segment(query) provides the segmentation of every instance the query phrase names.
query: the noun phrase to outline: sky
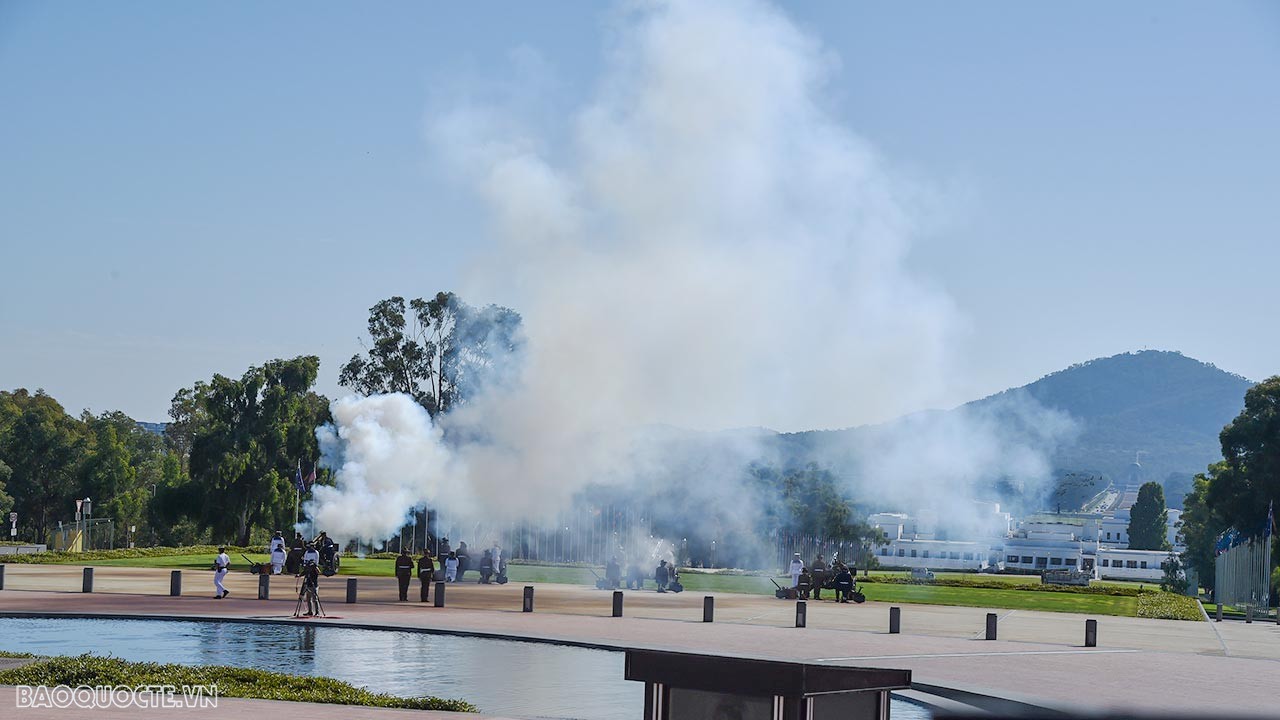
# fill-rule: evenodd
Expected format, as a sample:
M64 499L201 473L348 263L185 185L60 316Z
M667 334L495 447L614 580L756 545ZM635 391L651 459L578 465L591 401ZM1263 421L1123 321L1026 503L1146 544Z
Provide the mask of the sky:
M482 206L431 151L425 132L435 114L452 103L514 97L552 129L594 94L618 7L581 3L105 3L0 1L0 388L44 388L71 412L121 410L140 420L162 421L175 390L218 373L235 376L269 359L316 353L322 362L319 391L339 396L338 368L359 349L369 306L390 295L414 297L473 287L467 272L498 250ZM928 405L943 408L1027 382L1076 362L1142 348L1173 349L1256 380L1279 373L1280 248L1280 5L1271 2L783 3L791 20L819 41L833 64L824 99L834 117L872 144L892 172L919 195L908 265L922 282L952 298L960 318L953 382ZM887 420L850 410L847 425ZM499 291L471 303L512 302Z

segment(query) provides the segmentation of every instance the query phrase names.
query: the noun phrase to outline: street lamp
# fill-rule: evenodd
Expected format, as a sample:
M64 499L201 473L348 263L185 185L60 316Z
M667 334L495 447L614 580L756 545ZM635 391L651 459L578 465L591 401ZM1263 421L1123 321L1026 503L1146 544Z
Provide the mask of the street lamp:
M90 520L92 508L92 501L90 497L86 497L82 503L83 531L82 547L86 549L92 549L90 529Z

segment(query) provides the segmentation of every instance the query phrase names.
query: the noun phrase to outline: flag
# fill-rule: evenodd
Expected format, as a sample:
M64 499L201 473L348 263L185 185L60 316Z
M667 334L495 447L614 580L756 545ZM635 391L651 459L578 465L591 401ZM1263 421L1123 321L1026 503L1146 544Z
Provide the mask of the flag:
M314 464L311 471L303 481L303 492L309 492L311 487L313 486L316 480L316 467Z
M299 463L298 468L295 473L294 482L296 490L300 493L305 491L304 482Z
M1269 506L1268 514L1266 522L1265 536L1269 537L1273 535L1275 526L1274 507L1274 499Z

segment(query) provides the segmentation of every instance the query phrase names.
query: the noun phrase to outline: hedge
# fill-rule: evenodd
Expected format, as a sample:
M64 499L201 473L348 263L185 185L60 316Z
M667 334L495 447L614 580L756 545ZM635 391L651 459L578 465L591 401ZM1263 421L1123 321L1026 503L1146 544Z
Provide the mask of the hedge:
M84 654L75 657L63 656L50 658L0 672L0 685L53 685L79 686L216 685L219 697L247 698L333 704L462 712L477 712L476 708L468 702L426 696L410 698L371 692L331 678L297 676L248 668L131 662L116 658Z
M972 580L961 578L937 578L929 580L900 577L871 576L858 578L858 583L872 583L918 585L928 585L988 589L1101 595L1123 597L1136 597L1141 594L1157 592L1154 588L1150 590L1141 590L1131 587L1103 585L1080 586L1002 582L994 580Z

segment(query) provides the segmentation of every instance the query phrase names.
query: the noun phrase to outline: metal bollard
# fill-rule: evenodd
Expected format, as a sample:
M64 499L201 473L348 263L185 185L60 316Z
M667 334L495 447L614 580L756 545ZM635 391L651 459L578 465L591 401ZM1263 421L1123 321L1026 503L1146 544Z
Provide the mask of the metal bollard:
M358 602L358 586L356 578L347 578L345 593L345 602L349 604L354 604Z
M612 617L623 617L623 591L614 591L612 597Z
M805 601L801 600L796 603L795 627L800 628L806 627L807 615L807 606Z
M1097 621L1092 619L1087 619L1085 627L1085 647L1097 647Z
M445 582L435 582L435 592L434 607L441 608L445 607Z
M1246 623L1250 625L1253 621L1253 605L1246 605Z
M889 634L900 634L900 625L901 611L899 607L891 607L889 611Z
M181 595L182 575L182 571L178 570L172 570L170 576L170 596L176 597Z
M266 574L259 574L258 587L258 600L269 600L269 590L270 576Z
M703 606L703 622L708 623L713 622L714 616L714 596L705 596Z
M533 586L525 586L523 590L523 601L522 612L530 613L533 612L533 600L534 590Z
M988 613L986 616L986 623L985 640L997 640L997 613Z
M4 586L4 575L5 565L0 563L0 590L3 590Z
M1222 603L1217 603L1215 613L1215 622L1221 622L1223 618L1223 607Z
M82 593L93 593L93 586L94 568L89 568L84 568L83 572Z

